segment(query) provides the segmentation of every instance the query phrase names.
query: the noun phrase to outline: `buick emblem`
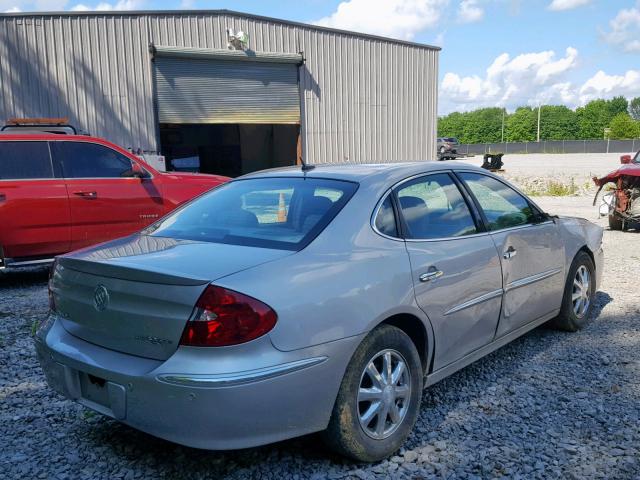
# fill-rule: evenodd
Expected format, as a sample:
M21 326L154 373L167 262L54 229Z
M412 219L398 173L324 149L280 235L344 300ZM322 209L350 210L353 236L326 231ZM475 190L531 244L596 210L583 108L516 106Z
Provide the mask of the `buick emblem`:
M108 306L110 298L109 293L106 287L102 285L98 285L95 289L94 294L94 306L97 311L104 311Z

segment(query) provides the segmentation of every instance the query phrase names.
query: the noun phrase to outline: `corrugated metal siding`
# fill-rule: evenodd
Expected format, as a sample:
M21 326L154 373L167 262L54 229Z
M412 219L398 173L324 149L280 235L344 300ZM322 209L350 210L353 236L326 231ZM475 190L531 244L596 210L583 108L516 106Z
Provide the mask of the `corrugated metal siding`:
M148 49L147 21L143 16L61 16L0 17L0 122L12 116L25 117L69 117L72 123L90 132L107 138L127 147L155 147L156 142L153 116L151 72Z
M149 44L168 46L223 49L227 46L226 29L243 30L249 34L249 47L255 51L303 53L307 63L300 68L300 80L303 151L309 163L344 161L372 162L435 159L438 51L399 43L236 15L199 13L149 14L105 14L45 16L0 16L0 119L16 116L70 116L74 123L124 146L155 150L157 138L153 103L153 82Z
M300 124L300 108L298 82L298 68L296 64L169 57L160 56L155 58L158 119L160 123L184 124L235 124Z

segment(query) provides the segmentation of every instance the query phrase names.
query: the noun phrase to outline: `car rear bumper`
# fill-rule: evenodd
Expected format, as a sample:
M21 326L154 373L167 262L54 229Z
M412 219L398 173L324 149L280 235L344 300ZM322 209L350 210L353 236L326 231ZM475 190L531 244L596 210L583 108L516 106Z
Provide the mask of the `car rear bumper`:
M50 316L36 336L36 350L49 385L63 395L99 412L152 435L191 447L220 450L252 447L314 432L326 428L345 368L361 337L353 337L298 351L282 352L275 349L266 336L242 346L219 349L178 348L175 354L166 361L151 360L113 351L91 344L69 334L54 316ZM229 368L235 364L239 366L238 370Z

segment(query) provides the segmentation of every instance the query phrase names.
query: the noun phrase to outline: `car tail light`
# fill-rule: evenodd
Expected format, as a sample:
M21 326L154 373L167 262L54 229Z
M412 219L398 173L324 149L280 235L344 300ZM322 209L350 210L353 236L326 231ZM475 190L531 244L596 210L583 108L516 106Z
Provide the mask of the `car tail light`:
M244 343L257 338L267 333L275 326L277 319L276 313L267 305L253 298L237 292L210 284L197 301L194 314L187 324L180 340L180 345L203 347L213 347L234 345Z

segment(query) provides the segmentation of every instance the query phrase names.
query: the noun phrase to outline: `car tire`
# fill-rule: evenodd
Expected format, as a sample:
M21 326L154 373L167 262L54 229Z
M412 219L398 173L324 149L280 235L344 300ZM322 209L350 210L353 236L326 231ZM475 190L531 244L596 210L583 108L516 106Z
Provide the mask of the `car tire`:
M623 230L624 228L624 223L622 219L618 216L614 214L609 214L608 219L609 226L611 230Z
M442 148L441 146L439 150L441 154L444 154L446 152L446 148L443 146Z
M583 251L579 251L571 265L565 286L560 314L556 318L551 321L551 326L557 329L570 332L574 332L579 330L584 327L592 310L595 293L595 267L590 255ZM587 284L585 287L585 273L586 271L586 280Z
M369 333L355 351L345 372L328 427L322 434L324 442L336 452L361 462L375 462L388 457L400 448L412 430L419 412L423 385L423 373L421 361L416 347L408 335L398 328L388 325L381 325ZM404 364L404 372L398 375L400 361ZM378 373L378 381L372 373L372 365ZM392 374L389 382L389 370ZM385 368L390 363L390 370Z

